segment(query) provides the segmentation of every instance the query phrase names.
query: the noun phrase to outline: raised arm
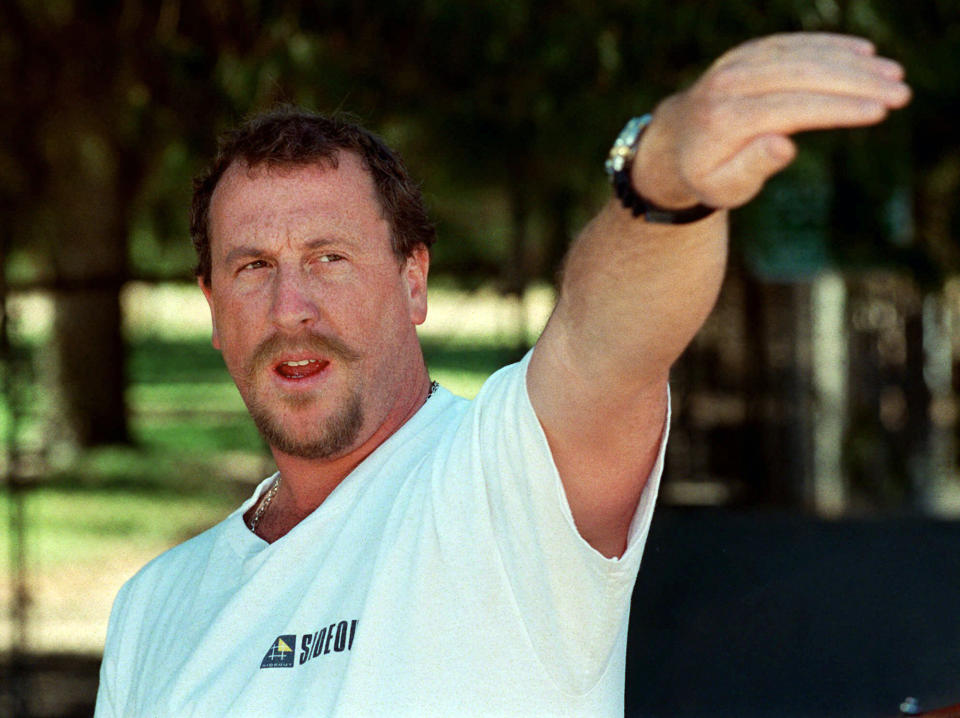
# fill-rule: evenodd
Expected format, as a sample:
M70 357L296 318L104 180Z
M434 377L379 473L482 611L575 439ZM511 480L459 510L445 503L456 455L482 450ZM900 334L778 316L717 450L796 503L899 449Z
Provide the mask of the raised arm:
M667 378L671 366L697 332L714 305L724 273L727 248L727 210L746 203L757 194L766 180L789 164L797 152L790 135L806 130L871 125L910 100L899 64L876 56L872 43L858 38L824 34L787 34L751 41L721 56L692 87L661 102L642 137L631 172L632 186L641 196L662 207L680 209L703 203L719 211L690 225L657 224L635 216L613 199L583 231L567 257L558 304L533 354L528 375L530 398L547 436L580 534L601 553L612 557L624 551L630 520L655 459L665 420Z

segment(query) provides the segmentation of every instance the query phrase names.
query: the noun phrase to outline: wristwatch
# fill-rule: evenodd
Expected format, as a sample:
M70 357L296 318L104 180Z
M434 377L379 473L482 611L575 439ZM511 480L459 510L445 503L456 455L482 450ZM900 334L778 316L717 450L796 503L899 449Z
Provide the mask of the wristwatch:
M609 177L615 193L625 208L630 209L634 217L638 217L642 214L647 222L670 224L683 224L695 222L712 214L716 209L702 204L679 210L672 210L661 207L640 196L633 187L631 179L631 171L642 135L652 119L650 113L631 119L618 136L610 150L604 167Z

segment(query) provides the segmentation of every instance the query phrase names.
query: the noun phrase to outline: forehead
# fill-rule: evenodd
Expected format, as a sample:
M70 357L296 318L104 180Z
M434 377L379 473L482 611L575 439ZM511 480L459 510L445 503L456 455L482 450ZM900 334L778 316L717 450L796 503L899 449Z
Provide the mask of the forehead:
M212 249L216 255L218 245L231 244L235 241L268 240L273 238L294 239L316 239L321 237L304 235L328 234L332 236L389 232L372 178L359 157L352 153L344 152L339 154L336 168L329 163L288 166L258 165L251 167L241 162L234 162L221 177L211 198L210 211L210 230Z

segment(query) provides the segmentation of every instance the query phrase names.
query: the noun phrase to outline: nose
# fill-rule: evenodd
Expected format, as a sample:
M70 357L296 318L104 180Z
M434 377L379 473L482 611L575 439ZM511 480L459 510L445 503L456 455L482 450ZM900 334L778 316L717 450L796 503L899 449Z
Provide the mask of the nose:
M319 315L318 305L311 293L309 283L295 270L280 269L275 273L271 309L271 320L278 328L288 331L296 331L315 322Z

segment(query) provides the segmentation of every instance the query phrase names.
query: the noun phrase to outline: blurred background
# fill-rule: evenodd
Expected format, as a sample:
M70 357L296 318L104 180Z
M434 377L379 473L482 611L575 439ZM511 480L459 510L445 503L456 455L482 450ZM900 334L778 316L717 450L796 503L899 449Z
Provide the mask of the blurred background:
M432 375L454 391L471 397L488 374L530 347L550 312L555 274L570 239L609 196L601 161L625 121L692 80L717 55L752 36L793 29L863 34L906 66L916 99L878 128L803 136L798 161L733 218L733 252L720 304L673 374L674 421L662 498L632 606L626 714L650 716L879 716L939 706L960 701L960 424L957 419L960 378L960 193L960 3L955 0L591 0L334 0L307 2L256 0L4 0L0 5L0 351L3 360L0 414L0 716L90 716L110 604L119 586L151 557L225 517L271 469L270 459L210 342L207 308L194 283L187 219L192 180L214 153L215 137L253 111L282 103L349 112L401 150L422 187L441 234L433 263L430 316L422 335Z

